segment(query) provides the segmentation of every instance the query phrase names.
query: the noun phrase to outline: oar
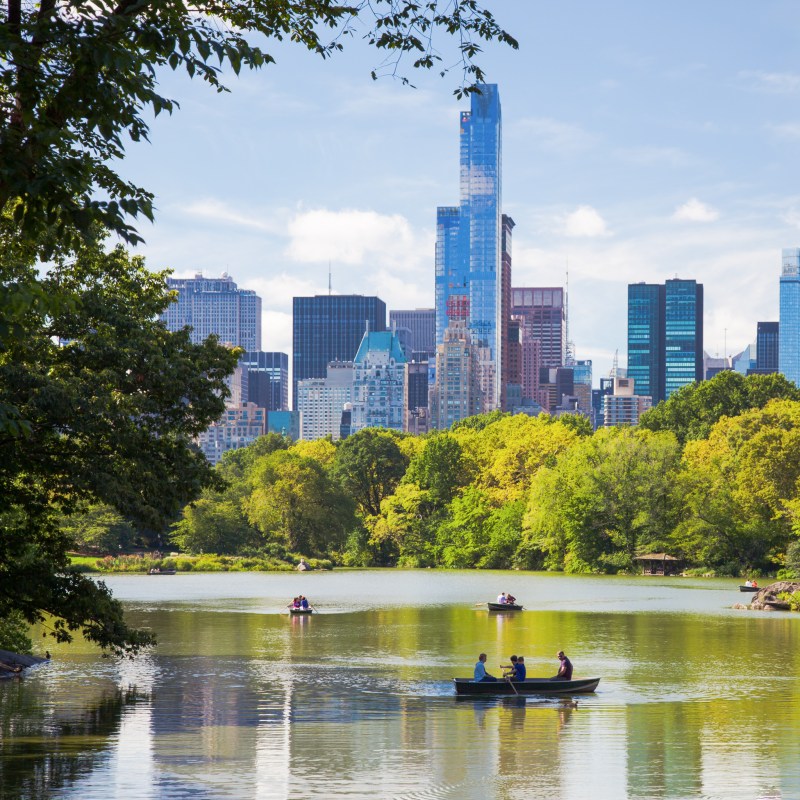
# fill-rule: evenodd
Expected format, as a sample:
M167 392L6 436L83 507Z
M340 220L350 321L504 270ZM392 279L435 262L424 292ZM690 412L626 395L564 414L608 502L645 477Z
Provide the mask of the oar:
M519 692L516 689L512 680L510 676L505 678L505 679L511 686L511 687L516 695L519 696Z

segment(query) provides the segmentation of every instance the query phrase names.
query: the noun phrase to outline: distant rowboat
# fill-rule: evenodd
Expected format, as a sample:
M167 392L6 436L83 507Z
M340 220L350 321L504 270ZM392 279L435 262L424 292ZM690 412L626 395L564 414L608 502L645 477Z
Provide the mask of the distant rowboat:
M313 608L290 608L289 610L290 614L295 615L309 615L313 613Z
M519 611L523 610L523 606L518 604L514 604L506 603L505 604L489 602L487 604L489 611Z
M760 587L754 586L739 585L739 591L742 592L758 592Z
M476 682L467 678L454 678L453 681L457 695L489 696L494 695L544 695L590 693L595 691L601 678L594 677L566 681L543 678L529 678L524 681L514 681L513 684L506 680Z

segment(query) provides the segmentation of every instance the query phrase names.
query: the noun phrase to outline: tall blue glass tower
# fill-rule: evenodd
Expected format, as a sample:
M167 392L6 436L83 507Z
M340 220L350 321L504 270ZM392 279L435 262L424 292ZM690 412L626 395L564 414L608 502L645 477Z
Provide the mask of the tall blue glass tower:
M634 388L637 395L651 397L654 404L664 399L664 285L639 283L628 285L628 377L634 380Z
M782 255L782 271L780 279L779 338L779 372L800 387L800 248L784 248Z
M441 344L450 318L465 318L473 343L490 349L494 372L491 402L496 406L500 403L502 350L501 323L502 307L501 284L502 204L501 181L502 164L501 149L502 128L498 86L482 85L480 94L471 94L471 109L460 113L460 205L437 208L436 281L436 330L437 344Z

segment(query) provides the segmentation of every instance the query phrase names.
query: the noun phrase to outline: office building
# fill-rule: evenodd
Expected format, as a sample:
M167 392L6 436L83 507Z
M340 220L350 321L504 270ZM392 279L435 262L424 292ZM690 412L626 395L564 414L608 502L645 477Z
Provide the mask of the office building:
M360 345L367 324L372 332L386 331L386 307L384 302L375 296L348 295L318 295L311 297L295 297L293 301L293 388L292 397L293 407L297 408L297 383L301 380L326 377L328 364L333 361L352 361Z
M406 365L404 409L404 421L403 430L415 434L423 434L428 432L429 420L428 408L429 394L429 361L410 361Z
M501 405L503 351L502 298L502 251L503 245L501 151L502 130L499 94L497 85L482 85L480 93L471 94L471 109L460 113L460 206L439 207L437 213L435 298L437 346L444 343L446 330L453 317L453 304L464 313L471 346L486 348L481 360L484 373L482 382L487 395L482 404L486 408L497 408Z
M389 310L389 328L395 330L398 334L403 328L408 331L406 342L401 338L407 359L415 358L420 361L435 356L436 342L436 318L435 309L399 310Z
M287 410L289 406L288 397L288 354L279 352L273 352L255 351L246 353L240 360L240 364L246 369L248 377L247 400L269 411Z
M779 372L800 387L800 248L784 248L782 255L782 270L780 282L779 327L780 332L779 343Z
M763 374L773 373L779 371L780 329L779 322L765 321L758 321L757 326L756 355L756 369L758 373Z
M566 311L563 287L516 287L511 289L511 315L521 319L524 325L523 341L536 339L540 342L540 367L557 367L565 365L566 355Z
M220 420L212 425L198 436L196 441L200 449L212 464L217 464L225 452L247 446L265 433L267 412L252 403L229 404Z
M472 342L466 319L453 319L444 334L444 342L438 345L429 402L430 424L431 429L447 429L455 422L480 413L483 409L483 401L478 373L480 368L478 349Z
M261 299L251 290L241 290L226 272L220 278L208 279L199 274L190 279L167 278L167 287L177 293L176 301L170 304L160 318L172 332L186 327L191 327L191 342L200 343L213 334L223 343L253 351L261 349Z
M562 403L564 397L575 397L573 367L541 367L540 372L539 383L540 385L537 400L547 412L553 414Z
M391 331L372 332L367 328L353 363L353 395L351 425L351 433L355 433L365 428L376 427L402 431L404 426L406 362L398 337Z
M592 389L592 422L594 430L604 425L604 398L608 395L613 394L614 386L614 377L600 377L600 389Z
M628 377L635 382L642 396L650 396L654 403L664 400L680 388L690 383L703 380L704 373L703 342L703 286L692 280L670 279L663 286L642 283L628 285Z
M267 429L269 433L275 433L287 437L293 441L299 440L300 436L300 415L298 411L280 410L282 411L271 411L267 413Z
M635 381L630 378L614 378L612 392L603 396L604 427L624 425L638 426L640 416L652 406L652 399L648 396L640 396L635 393Z
M343 409L354 401L354 376L353 361L346 362L332 362L328 364L326 378L309 378L298 382L298 390L297 409L299 413L300 425L299 437L304 440L315 440L329 436L334 440L340 439L341 417Z

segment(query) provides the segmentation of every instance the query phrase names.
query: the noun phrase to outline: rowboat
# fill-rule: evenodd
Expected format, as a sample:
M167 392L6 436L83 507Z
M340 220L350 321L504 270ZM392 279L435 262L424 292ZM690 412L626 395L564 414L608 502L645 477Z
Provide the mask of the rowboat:
M308 615L312 614L313 610L312 608L290 608L289 610L290 614L295 615Z
M154 568L149 571L148 575L176 575L177 570L173 569L164 569Z
M740 585L739 587L739 591L742 592L758 592L760 588L761 587L748 586L744 585Z
M483 696L520 694L521 695L560 695L595 692L601 678L594 677L569 680L555 680L544 678L528 678L524 681L513 681L513 689L511 683L505 680L476 682L467 678L453 678L456 695L468 695Z
M518 604L511 604L507 603L505 604L489 602L487 604L489 611L519 611L523 610L523 606Z

